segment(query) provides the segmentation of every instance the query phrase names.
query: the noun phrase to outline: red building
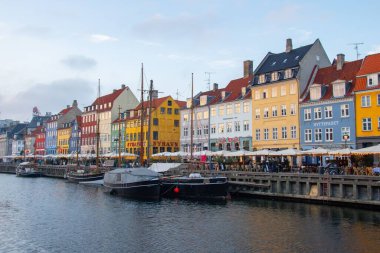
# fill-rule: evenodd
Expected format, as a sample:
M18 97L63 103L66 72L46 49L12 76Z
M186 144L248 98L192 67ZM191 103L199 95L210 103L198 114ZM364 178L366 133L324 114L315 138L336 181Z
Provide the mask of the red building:
M43 126L38 126L32 133L35 137L34 147L35 153L35 155L45 155L45 127Z

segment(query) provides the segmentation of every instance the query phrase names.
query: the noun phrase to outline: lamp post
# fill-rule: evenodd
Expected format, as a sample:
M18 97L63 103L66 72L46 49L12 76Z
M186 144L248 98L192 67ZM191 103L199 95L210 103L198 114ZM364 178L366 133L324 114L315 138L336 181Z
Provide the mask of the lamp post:
M349 136L348 133L346 133L343 135L343 139L345 142L345 146L343 147L347 148L347 140L349 140Z

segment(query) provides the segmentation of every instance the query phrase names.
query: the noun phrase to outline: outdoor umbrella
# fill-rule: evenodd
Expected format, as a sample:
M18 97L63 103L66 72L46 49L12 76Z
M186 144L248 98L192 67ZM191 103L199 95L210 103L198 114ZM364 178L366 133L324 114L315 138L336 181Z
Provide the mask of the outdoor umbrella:
M243 149L244 150L239 150L235 152L230 152L224 156L228 157L239 156L239 157L242 156L251 156L255 155L255 153L250 151L245 150Z
M380 154L380 144L378 145L373 146L360 149L355 150L351 153L354 154L362 155L371 154Z

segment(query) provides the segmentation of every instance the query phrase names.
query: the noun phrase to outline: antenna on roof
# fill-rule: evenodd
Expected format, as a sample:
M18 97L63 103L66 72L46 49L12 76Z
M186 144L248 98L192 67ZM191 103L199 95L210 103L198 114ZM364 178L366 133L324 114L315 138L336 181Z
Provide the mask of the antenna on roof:
M349 43L349 45L354 45L354 49L356 50L357 60L358 60L360 55L361 55L359 52L359 47L357 46L362 45L365 43L359 42L360 43L356 42L354 43Z
M208 90L210 90L211 76L211 74L215 73L213 72L205 72L206 77L207 76L205 81L207 81L207 86L208 84L207 89Z

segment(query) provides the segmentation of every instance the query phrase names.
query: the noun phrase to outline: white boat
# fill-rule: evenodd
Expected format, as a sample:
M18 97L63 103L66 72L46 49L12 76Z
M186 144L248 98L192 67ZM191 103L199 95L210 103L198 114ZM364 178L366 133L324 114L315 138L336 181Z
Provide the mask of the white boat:
M159 199L160 195L160 187L159 174L153 171L143 167L138 168L119 168L105 173L104 177L104 181L103 185L110 194L139 199Z
M19 164L16 169L16 176L23 177L37 177L41 176L41 172L39 170L38 172L37 166L35 163L27 162L23 162Z

